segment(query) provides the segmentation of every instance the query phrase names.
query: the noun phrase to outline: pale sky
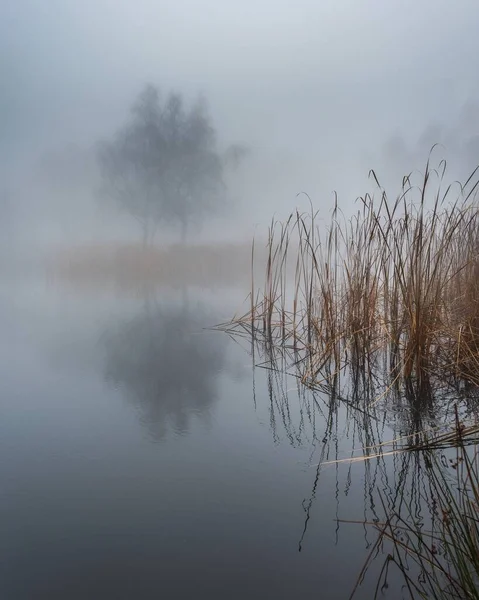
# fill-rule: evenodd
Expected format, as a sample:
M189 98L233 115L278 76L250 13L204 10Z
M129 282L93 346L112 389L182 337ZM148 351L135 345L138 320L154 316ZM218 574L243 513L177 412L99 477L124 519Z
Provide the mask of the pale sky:
M3 89L7 126L11 134L34 132L58 135L57 127L80 136L85 123L94 128L101 122L119 115L146 79L166 88L174 87L189 93L204 92L228 129L239 134L243 127L251 127L254 136L268 138L272 129L279 129L275 120L289 118L300 130L298 136L312 134L321 123L327 128L340 123L360 127L356 120L390 119L393 126L416 125L427 113L437 117L478 89L479 65L479 3L475 0L301 0L297 2L272 0L175 0L4 0L0 25Z
M365 169L392 135L399 134L407 140L417 139L431 123L450 128L467 100L479 98L479 0L468 0L174 0L3 0L0 8L1 140L0 160L9 165L27 155L69 142L89 144L114 131L128 115L129 106L146 81L167 90L174 88L193 98L199 91L207 97L221 140L246 142L263 154L269 152L291 157L303 166L287 193L305 187L314 192L317 172L328 190L345 182L342 173Z

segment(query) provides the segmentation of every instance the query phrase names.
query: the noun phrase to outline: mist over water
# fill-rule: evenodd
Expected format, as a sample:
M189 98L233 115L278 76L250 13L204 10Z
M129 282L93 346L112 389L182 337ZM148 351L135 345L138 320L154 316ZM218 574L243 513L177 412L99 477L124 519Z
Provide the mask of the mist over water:
M273 377L263 368L253 370L247 343L240 346L224 334L205 329L233 311L232 295L195 291L137 295L91 289L80 292L47 283L41 278L2 292L2 325L6 338L1 349L1 386L4 418L0 429L5 455L0 464L4 486L0 503L2 515L2 588L7 598L104 596L113 598L148 597L159 589L168 597L187 597L192 594L241 598L246 594L284 597L307 594L318 585L328 586L328 597L341 598L349 593L366 552L365 529L336 524L335 518L371 511L371 475L337 466L323 470L318 488L316 465L321 457L345 456L353 441L343 414L332 430L322 398L303 393L297 395L295 378ZM346 559L350 566L338 582L337 571Z
M77 598L230 598L349 597L376 536L375 531L358 522L384 519L383 500L394 505L399 496L421 516L429 500L422 459L408 456L378 457L363 464L333 463L368 447L450 421L450 394L407 413L400 402L375 405L368 421L354 408L349 379L340 383L336 396L304 388L294 373L294 356L273 364L271 355L252 340L212 329L249 310L251 287L261 288L268 255L265 245L271 219L286 219L293 211L316 211L325 231L336 199L346 218L358 211L357 198L369 191L379 195L371 168L392 199L400 192L403 175L424 169L432 148L431 168L447 160L444 186L457 179L464 181L479 163L479 7L475 1L299 1L125 1L25 0L0 7L0 316L1 480L0 593L11 600ZM357 592L357 598L371 599L381 566L378 562ZM402 598L400 574L391 573L385 598Z

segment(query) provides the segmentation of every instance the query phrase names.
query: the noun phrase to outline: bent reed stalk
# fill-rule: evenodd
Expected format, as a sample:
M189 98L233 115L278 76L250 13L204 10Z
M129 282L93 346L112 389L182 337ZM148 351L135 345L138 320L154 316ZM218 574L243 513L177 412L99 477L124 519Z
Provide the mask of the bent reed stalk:
M380 363L386 366L390 385L413 379L421 386L432 378L461 380L475 386L479 385L479 242L478 167L463 185L457 183L442 189L446 166L443 160L437 169L431 169L429 161L419 184L414 185L412 176L404 177L400 194L392 203L377 181L375 173L371 172L380 192L379 199L369 194L359 198L360 210L349 220L340 211L336 200L329 228L325 231L320 228L320 211L293 212L285 222L272 221L269 230L263 292L256 292L252 281L250 311L223 327L231 333L246 332L272 346L284 346L301 354L301 380L312 387L348 367L370 372ZM450 199L457 189L456 199Z
M257 345L271 370L285 370L284 363L277 364L276 356L287 356L304 385L323 392L331 407L335 405L339 380L344 379L349 394L341 400L363 417L362 424L367 428L378 413L388 409L385 399L407 399L407 430L394 440L363 443L362 456L319 461L312 498L321 467L346 462L378 465L387 455L404 459L400 488L390 501L379 492L385 519L368 522L380 532L352 592L352 598L384 544L389 543L389 550L379 577L374 597L379 597L388 584L388 570L395 564L404 575L404 591L411 598L479 598L479 422L476 401L471 413L457 398L478 399L479 379L479 166L463 184L444 185L446 164L443 160L435 170L428 164L417 185L412 174L404 178L399 195L392 202L381 187L375 173L371 172L380 193L358 198L360 208L352 218L346 219L336 200L328 228L322 224L322 211L293 212L285 222L274 221L270 224L263 289L256 291L253 271L249 312L219 327L229 333L251 337L253 352ZM454 423L425 428L423 413L433 409L431 399L445 393L455 411ZM425 478L421 491L407 479L407 463L414 459ZM406 481L416 501L431 509L426 521L407 498Z

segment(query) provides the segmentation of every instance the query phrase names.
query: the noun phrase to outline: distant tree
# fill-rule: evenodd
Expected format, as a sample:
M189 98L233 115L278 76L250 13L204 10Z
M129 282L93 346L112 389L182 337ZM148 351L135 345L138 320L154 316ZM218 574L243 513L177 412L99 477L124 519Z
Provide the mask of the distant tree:
M105 192L115 200L121 208L137 219L142 227L144 244L150 242L159 224L173 225L179 228L184 242L191 222L199 222L216 209L225 195L225 186L223 181L224 157L217 151L215 131L203 100L199 100L187 110L180 94L170 93L163 102L157 89L150 85L145 88L132 108L130 121L121 129L111 141L101 144L99 154ZM239 147L236 152L230 151L238 158L241 153Z

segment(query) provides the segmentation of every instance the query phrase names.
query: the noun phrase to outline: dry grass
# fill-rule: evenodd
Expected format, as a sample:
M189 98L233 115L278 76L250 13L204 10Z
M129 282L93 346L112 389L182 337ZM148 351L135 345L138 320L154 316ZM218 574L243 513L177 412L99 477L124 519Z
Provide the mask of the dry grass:
M285 223L272 222L269 232L264 287L262 293L251 291L251 307L248 313L224 327L231 332L246 332L271 344L292 348L303 354L301 377L306 384L315 385L349 366L370 373L380 364L387 367L390 386L412 378L421 383L433 377L461 379L479 385L479 209L477 199L478 182L475 171L465 184L441 189L446 164L440 164L440 171L431 169L428 163L421 180L416 186L410 177L405 177L400 194L392 203L380 187L378 199L367 195L358 200L360 209L352 219L346 221L336 204L328 231L322 232L317 211L307 214L293 213Z
M404 515L406 477L390 508L382 499L386 520L370 522L380 533L357 584L387 540L391 543L376 591L376 598L387 584L388 568L395 563L402 572L410 598L479 598L479 491L478 422L474 410L467 420L459 418L458 401L454 399L455 424L426 429L419 415L433 409L439 390L451 398L464 389L471 400L479 387L479 237L478 168L465 183L443 188L445 162L435 170L428 164L417 185L410 176L404 178L399 196L391 202L375 178L380 194L360 197L358 213L348 221L335 204L328 230L321 229L319 212L293 213L284 223L272 222L269 231L264 287L257 293L253 277L249 312L220 327L232 334L246 335L270 357L277 353L289 355L300 380L311 388L329 391L330 405L334 405L336 382L341 378L347 380L355 410L361 410L365 429L378 411L385 413L388 399L406 399L405 407L409 409L411 428L398 439L363 444L362 455L318 463L318 472L327 463L351 462L376 463L388 456L415 457L424 465L428 491L421 503L432 499L430 529L412 511Z
M237 243L219 244L152 246L144 248L140 245L113 245L109 246L101 244L66 248L56 252L49 261L49 272L51 277L73 285L114 285L121 288L133 288L145 285L180 287L184 285L213 286L241 284L247 287L249 283L251 263L251 251L249 245Z

